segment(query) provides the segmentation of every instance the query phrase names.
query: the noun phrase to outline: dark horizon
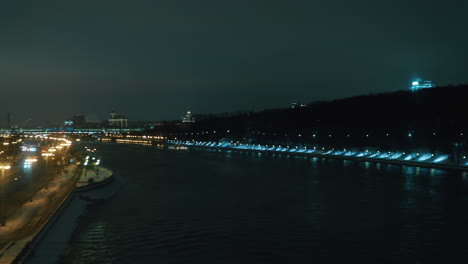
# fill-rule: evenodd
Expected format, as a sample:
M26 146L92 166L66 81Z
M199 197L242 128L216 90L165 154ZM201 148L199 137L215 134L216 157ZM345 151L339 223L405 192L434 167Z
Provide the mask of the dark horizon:
M60 122L75 114L85 114L90 121L103 120L112 108L128 116L129 120L171 120L180 118L189 107L195 113L215 113L285 107L292 102L304 103L341 98L363 94L388 92L407 89L411 80L417 76L434 81L439 86L468 83L466 71L468 36L465 32L468 3L456 1L392 1L391 5L368 0L357 5L348 1L333 2L287 1L237 1L230 3L206 0L195 4L190 1L98 1L83 1L71 3L50 0L38 1L6 2L1 9L0 28L3 35L0 51L2 55L0 85L5 99L0 108L0 121L4 121L7 112L13 112L18 123Z
M287 111L293 108L299 109L305 107L304 109L320 105L327 104L331 105L336 104L347 104L354 101L359 102L360 98L369 98L365 100L371 100L376 97L387 97L392 100L396 98L404 99L409 95L419 95L436 90L439 95L443 95L444 99L438 98L444 103L448 103L451 94L457 94L457 100L461 98L465 98L465 92L468 85L464 84L457 84L459 85L435 86L428 91L428 89L423 89L419 91L401 90L389 92L378 93L360 94L342 98L337 98L329 100L319 100L305 103L297 104L293 107L291 104L275 107L260 109L240 110L228 112L208 113L198 113L191 111L194 118L195 122L221 118L227 118L239 116L243 116L248 113L255 115L265 113L274 113L278 111ZM64 120L73 120L73 116L84 116L87 124L93 126L84 126L88 128L106 127L107 128L110 110L109 113L101 113L90 117L81 113L70 115L66 119L57 121L48 121L42 120L36 123L25 121L22 126L17 121L14 113L10 112L6 112L5 120L0 120L0 128L6 128L7 123L9 118L13 118L9 121L17 128L50 127L64 126ZM180 123L187 112L183 112L178 118L162 120L128 120L129 127L140 127L148 125L152 123ZM359 109L361 106L357 106Z

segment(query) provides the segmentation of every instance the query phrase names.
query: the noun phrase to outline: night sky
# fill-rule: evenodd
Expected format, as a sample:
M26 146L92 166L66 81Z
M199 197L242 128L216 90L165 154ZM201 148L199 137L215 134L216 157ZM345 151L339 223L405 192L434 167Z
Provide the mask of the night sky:
M233 1L207 0L83 0L75 1L57 0L4 0L0 5L0 85L3 99L0 105L0 122L5 123L7 110L13 112L19 125L64 120L75 114L85 114L89 121L104 119L112 109L127 115L130 120L159 120L180 118L189 106L193 113L215 113L243 110L259 110L276 107L285 107L291 102L306 103L363 94L393 91L407 89L412 78L418 75L440 85L468 83L468 0L422 1L401 0L385 1L368 0L312 1L239 0Z

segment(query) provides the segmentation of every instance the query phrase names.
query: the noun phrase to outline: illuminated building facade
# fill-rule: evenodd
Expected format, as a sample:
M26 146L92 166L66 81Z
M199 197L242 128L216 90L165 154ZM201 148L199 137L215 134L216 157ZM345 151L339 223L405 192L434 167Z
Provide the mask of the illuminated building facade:
M182 122L185 123L191 123L195 122L195 120L193 116L192 115L191 111L187 111L187 113L185 117L182 117Z
M113 110L110 114L109 121L109 126L113 127L117 127L122 128L129 126L128 125L127 119L125 115L118 114L114 111Z
M434 86L431 81L419 79L417 79L413 81L411 86L410 89L412 91L416 91L422 89L429 88L433 88Z

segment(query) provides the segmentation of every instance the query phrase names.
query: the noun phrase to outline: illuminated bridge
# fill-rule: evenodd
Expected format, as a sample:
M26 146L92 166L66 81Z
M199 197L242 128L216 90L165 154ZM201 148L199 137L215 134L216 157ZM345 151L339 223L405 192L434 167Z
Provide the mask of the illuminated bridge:
M145 130L142 128L68 128L64 129L60 128L40 128L24 129L21 128L17 129L0 129L0 134L98 134L102 133L107 134L119 134L137 132L142 132Z

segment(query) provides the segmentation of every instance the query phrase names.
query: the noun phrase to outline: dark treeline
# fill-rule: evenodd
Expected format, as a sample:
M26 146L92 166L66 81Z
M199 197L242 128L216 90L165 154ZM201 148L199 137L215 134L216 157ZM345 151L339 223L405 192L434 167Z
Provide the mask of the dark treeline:
M468 85L461 85L419 90L418 92L403 91L381 94L360 96L326 102L313 103L304 107L292 109L275 109L252 113L246 113L224 117L211 117L189 125L165 126L156 131L172 139L210 141L230 141L246 143L281 145L295 145L340 148L373 148L391 151L419 150L424 151L454 153L464 153L464 147L468 130Z

